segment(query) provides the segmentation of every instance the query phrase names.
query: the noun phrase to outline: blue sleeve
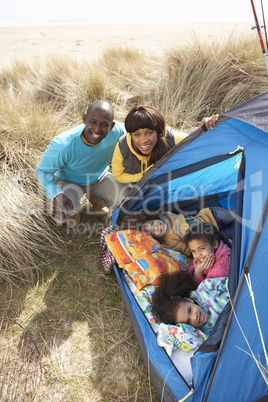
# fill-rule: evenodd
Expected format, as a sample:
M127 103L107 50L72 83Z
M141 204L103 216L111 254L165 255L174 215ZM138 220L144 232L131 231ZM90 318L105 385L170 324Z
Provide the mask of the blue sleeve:
M35 171L37 178L43 189L47 197L51 199L58 194L63 192L60 187L56 185L54 173L64 167L65 165L64 159L62 155L63 154L62 150L58 149L53 142L49 145Z
M124 123L116 121L115 129L116 127L118 134L119 132L119 137L120 137L124 134L126 134L126 131Z

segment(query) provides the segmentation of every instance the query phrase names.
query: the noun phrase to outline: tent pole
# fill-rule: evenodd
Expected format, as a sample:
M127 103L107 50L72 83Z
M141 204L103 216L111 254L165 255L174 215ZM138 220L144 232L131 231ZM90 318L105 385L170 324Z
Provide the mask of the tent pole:
M263 21L264 29L266 44L266 49L268 52L268 43L267 34L266 25L264 11L263 5L263 1L261 0L261 5L262 13Z
M251 3L256 26L258 35L259 37L260 43L262 50L266 65L267 70L268 72L268 59L266 51L263 40L261 33L261 32L257 16L253 0L251 0ZM253 30L255 28L254 26Z

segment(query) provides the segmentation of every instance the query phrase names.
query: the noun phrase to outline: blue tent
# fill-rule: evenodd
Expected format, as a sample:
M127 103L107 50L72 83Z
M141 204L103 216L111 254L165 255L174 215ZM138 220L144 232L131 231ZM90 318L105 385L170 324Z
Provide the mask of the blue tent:
M211 130L205 131L201 128L195 131L170 151L148 171L127 200L113 214L113 223L119 223L124 216L136 210L143 209L168 210L174 212L194 213L204 207L216 205L226 208L235 208L237 218L235 223L229 280L229 289L232 303L228 303L218 320L209 338L201 346L191 359L193 374L193 387L189 386L175 367L165 351L157 345L155 335L125 282L118 267L114 267L131 322L139 343L140 348L154 384L163 401L224 401L247 402L265 399L268 394L268 375L267 358L265 347L268 343L268 321L267 317L268 295L268 218L266 218L268 207L268 181L264 174L268 163L268 92L241 104L221 115L217 125ZM246 278L251 280L252 292L249 289ZM255 305L251 302L253 292Z

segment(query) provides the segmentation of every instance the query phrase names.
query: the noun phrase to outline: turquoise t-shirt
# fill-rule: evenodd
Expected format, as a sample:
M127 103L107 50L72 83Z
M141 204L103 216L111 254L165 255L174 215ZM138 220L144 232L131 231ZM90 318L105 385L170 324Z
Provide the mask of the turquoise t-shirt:
M64 180L81 185L89 185L97 182L109 168L108 166L111 160L115 146L121 136L126 132L123 123L115 122L114 127L100 143L92 147L85 144L81 138L81 134L84 129L85 124L78 125L72 129L57 136L53 139L49 145L36 169L36 173L38 180L42 186L47 197L51 199L63 191L55 184L59 180Z

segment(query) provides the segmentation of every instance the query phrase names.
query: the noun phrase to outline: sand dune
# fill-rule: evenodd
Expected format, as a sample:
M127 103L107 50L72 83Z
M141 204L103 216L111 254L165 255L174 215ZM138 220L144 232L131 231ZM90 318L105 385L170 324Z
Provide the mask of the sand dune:
M251 25L246 23L238 24L163 24L107 25L56 26L30 27L8 27L0 28L1 42L0 46L1 52L1 65L11 62L15 58L28 61L44 57L52 53L68 55L79 58L84 57L96 59L110 46L125 46L142 50L160 57L166 49L174 46L195 42L198 38L207 41L212 41L225 37L233 32L239 35L257 35L251 29Z

